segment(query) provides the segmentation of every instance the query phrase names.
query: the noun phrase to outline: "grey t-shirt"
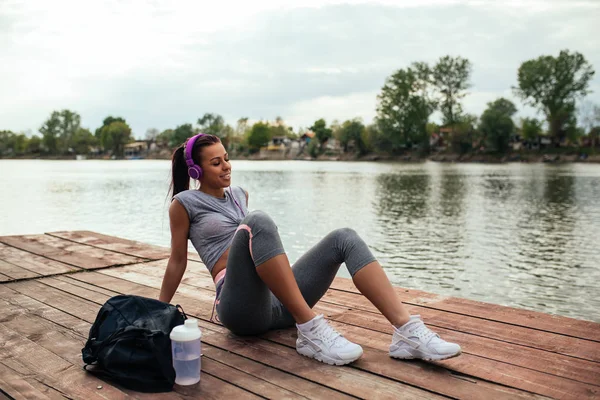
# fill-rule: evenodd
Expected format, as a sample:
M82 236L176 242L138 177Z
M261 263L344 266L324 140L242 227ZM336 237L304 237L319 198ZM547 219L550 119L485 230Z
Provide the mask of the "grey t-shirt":
M197 190L188 190L181 192L174 196L183 206L187 212L190 220L189 238L204 264L205 264L210 272L218 260L230 246L237 228L247 213L246 198L245 192L240 186L225 189L225 198L219 198ZM232 193L237 201L237 206L232 197Z

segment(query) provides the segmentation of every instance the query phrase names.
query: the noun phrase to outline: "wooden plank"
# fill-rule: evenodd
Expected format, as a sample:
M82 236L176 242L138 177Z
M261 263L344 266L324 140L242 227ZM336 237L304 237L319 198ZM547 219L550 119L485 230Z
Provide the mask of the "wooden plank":
M96 390L96 386L104 384L100 380L84 372L81 367L77 367L19 334L7 328L4 324L0 322L0 341L5 344L0 349L0 354L4 364L8 366L17 365L19 369L27 371L27 376L35 376L37 380L54 388L59 392L68 393L74 397L90 399L125 398L126 394L116 388L106 385L101 394Z
M600 342L600 324L593 322L528 310L515 308L460 298L442 296L413 289L407 289L395 286L396 291L404 303L426 307L505 323L580 338ZM349 278L336 278L330 288L356 293L360 293Z
M110 266L122 265L145 261L145 259L131 256L76 243L48 235L25 235L23 236L4 236L0 237L0 242L19 249L53 260L62 262L79 268L88 269L104 268Z
M9 368L0 361L0 389L14 399L20 400L39 399L57 399L57 396L47 395L34 386L24 378ZM0 392L0 400L2 397L2 392ZM58 398L65 399L62 396ZM4 398L8 398L6 395Z
M28 324L24 323L22 315L12 316L9 323L20 329L22 334L31 335L41 344L45 347L50 348L66 357L73 363L81 359L80 350L83 345L84 335L80 339L82 344L76 345L65 338L57 337L57 332L71 336L70 332L65 333L63 329L69 329L74 332L89 331L93 313L87 312L88 302L82 298L71 295L69 299L65 298L66 292L48 287L44 288L40 282L30 281L14 285L19 290L43 300L55 300L58 307L68 310L69 314L64 313L60 324L52 327L43 322L38 321ZM240 385L248 385L244 389L263 396L271 397L269 393L276 397L299 397L291 391L259 378L263 374L270 376L278 376L278 383L293 387L299 387L306 391L306 387L316 386L308 382L299 382L292 386L281 377L288 374L279 371L269 372L272 368L242 358L238 356L230 355L227 363L215 359L223 365L216 365L209 360L206 377L219 374L215 379L209 378L205 379L204 371L200 387L202 391L192 391L188 388L176 387L177 393L193 396L218 398L222 393L236 391L233 389L221 390L225 384L219 380L236 379L235 384ZM65 320L74 318L70 313L75 309L78 316L87 320L85 329L78 329L74 327L64 326ZM73 286L76 293L83 295L90 292L92 299L95 292L98 296L94 309L98 309L109 296L105 294L91 291L81 291L81 286ZM5 291L13 289L6 287L4 293L5 304L0 303L0 310L4 305L4 311L0 312L0 318L5 321L2 313L10 313L10 304L5 299L12 300L16 297ZM252 365L250 371L261 372L258 378L249 379L239 365ZM60 277L63 281L56 278L45 278L43 282L64 284L68 277ZM32 308L30 302L28 308L24 309L27 313L27 319L33 320L35 314L29 313ZM39 312L42 308L50 308L49 305L37 302L38 306L33 309ZM321 390L327 397L344 398L340 396L332 395L330 391ZM205 342L203 352L211 352L211 347ZM67 285L61 285L61 289L68 289ZM19 305L28 303L22 300ZM26 297L22 293L16 295ZM78 351L70 352L71 348ZM55 297L51 292L57 292ZM56 317L55 313L51 316Z
M11 273L6 272L4 273L16 279L32 278L41 275L51 275L65 273L80 270L78 268L40 256L0 243L0 272L5 270ZM8 263L8 265L3 264Z
M387 367L394 369L394 379L441 394L453 397L469 398L474 392L485 393L490 397L497 398L507 397L512 398L519 396L531 396L521 391L505 388L480 380L475 377L466 380L458 378L441 368L432 371L431 364L426 363L414 364L398 362ZM109 287L123 292L132 293L149 297L157 297L160 283L145 275L135 276L138 281L125 281L119 278L112 278L106 275L111 274L116 270L103 270L102 273L73 274L70 278L81 279L99 286ZM207 302L202 292L193 288L186 290L185 284L181 286L173 301L182 304L187 313L205 320L209 318L212 307L212 302ZM211 344L220 347L228 346L227 350L241 353L246 347L230 347L237 346L238 342L226 343L220 342L222 336L231 336L226 329L221 327L215 328L213 324L201 322L205 328L216 330L225 335L210 336ZM257 352L251 356L256 360L269 350L256 345L252 348ZM285 360L292 358L297 364L295 348L290 348ZM384 362L390 358L386 354L381 356L382 360L374 360L374 365L378 362ZM274 355L269 353L269 357L264 360L272 365ZM419 375L419 380L416 384L413 380L415 375ZM129 279L134 279L134 273L129 272ZM442 370L448 374L447 381L443 376ZM377 372L377 375L388 376L383 372ZM347 390L342 387L335 387L339 390ZM347 393L360 396L360 394L346 392ZM361 337L360 343L366 339ZM370 373L372 371L364 370L364 372ZM401 371L396 377L397 370ZM318 379L311 376L310 379ZM243 337L245 341L250 340Z
M13 264L0 259L0 278L4 281L19 279L24 279L36 277L40 276L39 274L17 266Z
M467 352L526 367L589 383L595 383L594 377L600 375L600 364L584 361L580 362L569 357L574 357L592 361L600 361L600 347L595 342L522 327L419 306L406 305L411 314L421 314L428 325L441 332L445 332L449 329L459 332L454 338L464 349L467 344ZM380 321L379 326L385 333L390 330L389 324L374 306L361 294L330 289L319 303L320 307L327 303L376 314L368 315L369 320L375 318ZM136 279L136 272L159 279L163 276L166 263L159 261L140 265L134 264L106 273L118 277ZM214 285L210 276L202 264L190 262L181 283L214 292ZM353 316L365 313L345 313L339 321L357 325ZM486 338L495 339L505 343L486 340Z
M99 233L88 231L59 231L46 233L48 235L79 243L138 257L147 259L156 260L170 257L170 248L153 245L117 237L105 235Z

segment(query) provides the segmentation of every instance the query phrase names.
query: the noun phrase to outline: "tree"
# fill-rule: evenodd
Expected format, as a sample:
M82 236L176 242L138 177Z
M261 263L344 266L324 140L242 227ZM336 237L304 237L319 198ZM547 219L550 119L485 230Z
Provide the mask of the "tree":
M415 64L413 68L401 69L386 79L385 83L378 97L377 116L376 120L382 135L380 143L393 153L404 148L411 148L415 143L427 148L429 143L426 127L429 117L435 109L437 103L429 95L430 86L428 76L429 71L423 63Z
M239 119L238 119L235 131L236 136L243 136L247 133L249 129L248 124L248 117L243 117Z
M340 128L339 139L342 146L344 150L344 152L348 152L348 147L350 143L354 143L356 149L361 155L368 153L368 147L366 143L366 129L364 125L360 119L356 119L350 120L344 122Z
M172 129L166 129L157 136L156 139L157 146L162 147L172 147L171 144L173 141L174 130Z
M325 142L331 138L333 134L332 129L327 128L325 120L321 118L314 123L309 129L315 133L315 136L319 143L321 147Z
M544 132L542 128L543 122L535 118L523 118L521 121L521 133L524 139L529 141L534 140L538 137Z
M27 152L31 154L36 154L40 153L42 146L42 138L39 136L35 135L28 139L29 140L27 144Z
M146 130L146 135L145 137L147 141L151 142L155 142L160 132L158 129L154 128L150 128Z
M443 124L451 126L458 122L463 110L460 101L466 95L466 91L470 86L470 75L472 70L472 66L469 60L459 57L444 56L440 58L431 71L431 81L441 95L440 110L443 116Z
M42 135L42 141L47 150L50 154L67 153L71 147L72 143L72 139L76 132L80 127L81 120L80 115L67 109L60 111L53 111L50 116L45 122L39 130Z
M184 143L190 137L194 136L194 130L192 124L184 124L176 127L172 134L170 138L169 145L172 148L178 147Z
M481 134L476 128L478 118L472 114L462 114L452 126L452 131L450 137L450 145L452 150L460 154L464 154L472 150L474 142L479 143L482 141Z
M128 143L132 140L130 127L125 122L117 121L107 126L103 127L101 133L101 142L103 147L112 151L113 155L120 157L124 155L124 145Z
M74 134L71 140L71 146L76 154L85 154L89 153L90 147L97 145L98 141L94 135L87 129L83 128L79 128Z
M576 101L589 93L587 89L590 81L595 73L592 67L586 60L583 55L577 52L571 53L567 50L562 50L557 57L547 55L523 62L518 71L518 88L514 88L516 94L530 105L536 107L545 114L551 136L556 144L560 143L566 136L576 108Z
M488 102L488 107L482 114L479 128L483 135L488 146L498 152L505 153L508 149L510 137L514 132L515 126L512 117L517 111L515 105L510 101L504 98L500 98L492 102Z
M585 100L578 109L579 119L581 123L587 134L595 127L600 126L600 106L590 101Z
M200 127L200 132L207 134L215 135L221 139L224 137L223 131L225 124L223 117L221 115L213 113L204 113L203 117L199 118L197 122Z
M103 122L102 126L96 129L95 133L95 137L99 140L101 140L102 132L103 128L104 128L108 127L111 123L116 122L121 122L126 123L125 119L124 119L120 117L116 117L108 116L103 121Z
M254 153L259 151L261 147L266 146L271 139L269 125L262 122L258 122L253 125L249 133L248 140L248 144L251 152Z

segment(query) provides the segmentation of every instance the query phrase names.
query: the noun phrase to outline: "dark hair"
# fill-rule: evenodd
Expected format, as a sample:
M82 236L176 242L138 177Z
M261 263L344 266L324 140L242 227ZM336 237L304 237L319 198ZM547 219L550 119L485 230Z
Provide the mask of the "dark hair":
M184 143L175 150L172 156L172 180L170 186L170 192L172 193L172 197L181 192L189 189L189 181L188 168L185 159L185 141ZM222 142L217 136L207 134L196 139L192 151L192 157L195 164L200 165L201 159L201 148Z

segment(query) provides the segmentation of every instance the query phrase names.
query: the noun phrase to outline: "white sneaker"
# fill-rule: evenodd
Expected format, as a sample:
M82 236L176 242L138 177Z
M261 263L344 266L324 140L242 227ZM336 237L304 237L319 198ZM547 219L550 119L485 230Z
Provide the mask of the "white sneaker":
M427 328L420 318L420 315L413 315L407 323L400 328L395 327L389 354L392 357L402 359L412 359L416 358L431 361L437 361L455 357L461 354L461 347L457 344L446 342L436 333Z
M313 323L301 330L298 326L298 338L296 342L296 348L299 354L306 356L331 365L344 365L352 362L358 359L363 353L362 347L345 339L342 335L329 325L322 315L319 315L309 322Z

